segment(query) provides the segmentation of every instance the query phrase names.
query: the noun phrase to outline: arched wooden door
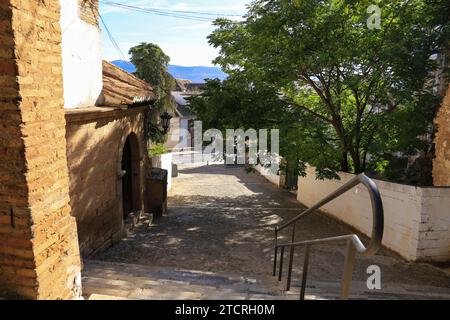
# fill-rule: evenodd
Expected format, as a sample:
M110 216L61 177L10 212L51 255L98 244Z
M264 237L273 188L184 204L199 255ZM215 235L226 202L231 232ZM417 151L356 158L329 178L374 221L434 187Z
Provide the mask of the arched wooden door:
M122 155L121 168L123 172L122 181L122 195L123 217L127 218L131 212L139 212L142 208L141 168L140 163L140 158L139 145L137 137L133 132L128 137L124 145Z
M133 211L133 180L132 159L130 139L129 137L126 141L123 151L122 162L122 169L124 173L122 180L122 192L123 212L124 218L127 218L129 214Z

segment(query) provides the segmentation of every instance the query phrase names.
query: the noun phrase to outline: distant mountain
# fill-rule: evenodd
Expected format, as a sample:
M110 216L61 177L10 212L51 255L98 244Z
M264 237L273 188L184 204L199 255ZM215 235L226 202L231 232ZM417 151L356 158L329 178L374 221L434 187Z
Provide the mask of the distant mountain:
M205 82L205 79L211 79L218 78L222 80L226 79L229 76L220 69L222 68L215 67L195 66L191 67L174 65L169 65L168 71L174 78L189 80L195 83L201 83ZM132 73L136 71L135 66L131 62L123 60L116 60L110 62L128 72Z
M117 60L109 62L116 66L130 73L134 73L136 70L135 66L130 62L129 61L121 60Z
M221 68L215 67L211 67L199 66L189 67L173 65L169 65L168 69L170 74L174 77L180 79L184 79L189 80L195 83L201 83L205 82L205 79L213 79L218 78L221 80L227 79L228 75L223 72Z

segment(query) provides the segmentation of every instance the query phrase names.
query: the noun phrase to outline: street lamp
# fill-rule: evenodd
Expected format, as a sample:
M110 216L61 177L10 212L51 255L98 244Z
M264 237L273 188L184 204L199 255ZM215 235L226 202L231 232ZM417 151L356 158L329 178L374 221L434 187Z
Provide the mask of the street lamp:
M170 128L170 122L173 117L169 114L169 113L165 112L164 113L160 115L161 120L162 130L160 129L158 125L156 125L149 121L148 124L148 137L153 140L158 138L167 134Z
M163 134L166 134L169 130L170 126L170 122L173 117L169 114L166 112L165 112L160 116L162 120Z

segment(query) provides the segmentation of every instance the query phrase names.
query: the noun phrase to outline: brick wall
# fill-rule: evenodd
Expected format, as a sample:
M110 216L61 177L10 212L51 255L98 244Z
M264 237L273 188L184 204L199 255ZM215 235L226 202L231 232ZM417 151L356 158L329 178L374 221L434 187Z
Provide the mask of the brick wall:
M435 158L433 164L433 173L434 185L439 186L450 186L450 84L446 95L436 118L435 122L438 128L435 140Z
M139 166L136 170L134 195L137 202L134 207L142 208L144 158L143 154L144 112L143 108L128 110L117 110L110 108L88 108L84 109L67 110L66 114L67 124L67 152L70 181L70 193L72 213L77 220L80 248L83 256L89 256L121 239L123 232L122 183L119 173L121 166L122 152L126 139L133 131L136 135L139 145L140 161Z
M63 105L61 47L61 31L59 25L59 0L24 1L18 0L8 0L0 2L0 80L2 87L0 91L0 124L2 131L0 142L0 296L40 299L64 299L76 297L80 292L75 280L80 276L80 262L75 221L70 215L65 135L65 123Z
M98 6L98 0L78 0L79 15L80 19L87 23L92 25L97 26L99 25Z
M8 2L1 1L0 6L0 57L0 120L0 126L2 130L0 137L0 271L0 296L11 296L34 297L38 294L36 288L37 284L31 239L31 214L28 208L25 157L25 147L21 139L22 135L20 128L22 121L19 102L19 82L17 66L15 62L14 41L12 27L12 12Z

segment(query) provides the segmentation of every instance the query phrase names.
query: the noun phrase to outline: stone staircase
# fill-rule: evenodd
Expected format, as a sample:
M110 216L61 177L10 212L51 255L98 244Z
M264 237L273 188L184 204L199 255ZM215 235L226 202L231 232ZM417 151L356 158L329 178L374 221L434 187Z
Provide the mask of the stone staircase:
M90 260L85 262L85 268L83 272L83 294L86 299L97 300L131 299L144 300L280 300L298 299L298 292L285 293L274 277L246 277L228 274L220 274L209 272L128 264ZM308 299L319 299L315 296L307 295Z
M301 282L295 278L290 292L284 292L284 282L279 283L276 277L269 276L251 277L231 274L179 269L175 268L150 266L93 260L87 260L84 265L83 278L83 295L85 299L94 300L298 300L300 289L297 285ZM365 282L353 281L349 299L364 300L370 299L379 300L389 300L450 299L449 288L418 285L390 284L384 284L382 290L368 290ZM310 300L328 300L339 299L340 281L333 282L317 281L308 280L305 299Z

